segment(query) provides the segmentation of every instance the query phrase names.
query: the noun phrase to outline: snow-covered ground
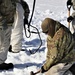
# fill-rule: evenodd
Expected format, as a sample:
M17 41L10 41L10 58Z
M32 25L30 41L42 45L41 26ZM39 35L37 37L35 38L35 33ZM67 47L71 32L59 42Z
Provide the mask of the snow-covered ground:
M57 20L66 26L68 26L67 22L66 18L67 19L68 14L66 4L66 0L36 0L36 4L34 13L31 24L37 28L38 28L39 31L41 36L42 41L42 45L40 49L39 49L37 53L33 54L30 54L29 50L32 50L33 52L34 48L37 49L40 44L39 36L36 34L31 34L30 38L26 38L25 34L24 36L23 43L23 49L25 49L25 51L21 51L20 53L10 53L9 51L8 56L6 62L12 62L14 65L14 69L12 70L4 71L0 71L0 75L30 75L30 71L34 71L35 72L40 69L44 62L46 58L46 50L47 52L46 45L46 35L41 32L41 24L44 18L45 19L47 17L53 18L53 19ZM29 5L30 10L31 10L32 10L33 0L26 0ZM31 27L31 30L36 31L36 30ZM33 11L31 11L29 11L31 12Z

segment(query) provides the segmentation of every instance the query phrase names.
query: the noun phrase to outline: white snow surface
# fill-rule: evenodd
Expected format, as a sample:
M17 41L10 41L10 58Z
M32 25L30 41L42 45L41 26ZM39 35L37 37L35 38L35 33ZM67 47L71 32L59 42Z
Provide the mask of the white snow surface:
M12 53L8 52L7 60L6 61L7 63L12 62L14 65L14 69L12 70L13 69L6 71L7 70L3 71L0 71L0 75L30 75L30 72L33 71L35 72L39 70L44 63L46 58L46 50L47 52L46 45L46 35L42 33L41 26L42 21L46 18L48 17L53 18L53 19L58 21L65 25L67 27L68 25L67 20L68 12L66 4L66 0L36 0L36 3L34 13L32 20L31 25L34 26L39 30L42 41L42 45L40 49L34 54L30 54L29 50L33 51L39 47L40 43L39 37L38 34L31 34L30 38L26 38L25 33L24 35L24 31L23 30L24 37L23 42L23 46L22 48L26 50L24 51L20 51L20 53ZM26 0L26 1L29 5L30 10L30 14L29 19L30 19L32 11L33 4L33 0ZM32 32L33 31L35 31L37 30L31 27Z

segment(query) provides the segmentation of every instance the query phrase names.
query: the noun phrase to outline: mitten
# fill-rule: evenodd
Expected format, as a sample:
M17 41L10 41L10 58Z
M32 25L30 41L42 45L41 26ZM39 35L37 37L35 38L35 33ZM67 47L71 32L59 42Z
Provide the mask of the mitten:
M46 69L45 71L42 65L41 69L41 73L42 73L46 72Z

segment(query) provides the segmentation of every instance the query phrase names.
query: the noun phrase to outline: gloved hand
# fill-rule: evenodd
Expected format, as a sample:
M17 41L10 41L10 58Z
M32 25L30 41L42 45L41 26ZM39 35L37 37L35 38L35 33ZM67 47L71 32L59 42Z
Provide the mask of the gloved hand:
M67 6L72 5L72 1L70 0L67 1Z
M70 17L67 18L67 21L70 22L74 19L71 15Z
M43 67L42 65L41 69L41 73L42 73L46 72Z
M24 18L24 25L27 24L28 24L28 19Z

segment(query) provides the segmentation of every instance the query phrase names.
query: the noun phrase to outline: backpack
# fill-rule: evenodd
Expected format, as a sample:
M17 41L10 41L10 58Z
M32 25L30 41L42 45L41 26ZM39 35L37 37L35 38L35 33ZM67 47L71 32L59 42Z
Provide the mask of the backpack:
M0 7L0 13L2 17L7 18L5 19L9 21L12 20L16 11L16 2L13 0L1 0Z

